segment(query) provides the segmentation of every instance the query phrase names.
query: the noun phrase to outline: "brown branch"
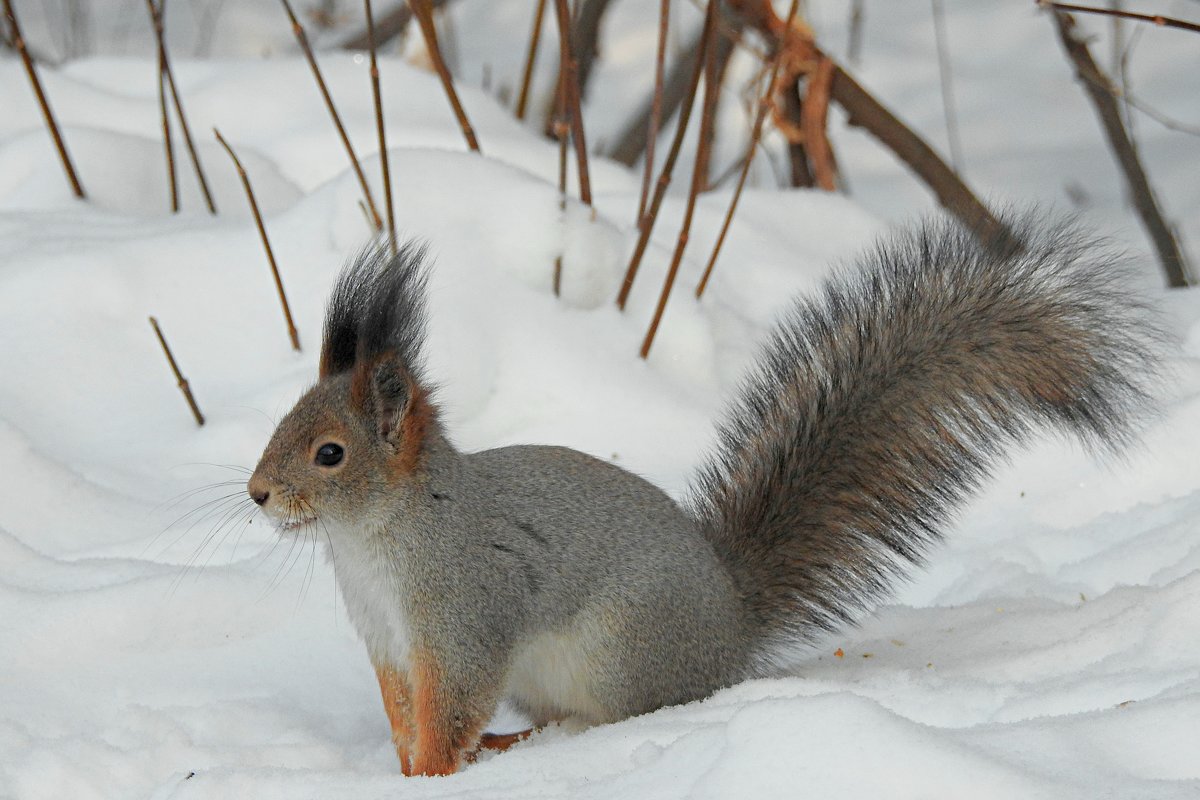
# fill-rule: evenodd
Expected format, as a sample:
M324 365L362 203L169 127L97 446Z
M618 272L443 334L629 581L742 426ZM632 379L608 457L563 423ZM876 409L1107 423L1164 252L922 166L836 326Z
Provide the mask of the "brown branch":
M705 55L709 47L715 46L716 14L716 4L720 0L708 0L704 24L698 46L689 85L685 91L673 142L658 178L654 194L642 223L639 227L639 237L623 280L617 300L618 308L624 309L646 249L685 136L701 75L704 69Z
M698 196L706 180L704 166L709 159L709 151L712 143L711 128L715 121L712 111L716 105L716 97L720 89L718 77L720 72L717 62L718 53L715 47L709 46L706 50L706 72L705 93L702 107L711 111L701 115L699 136L693 173L683 220L675 249L651 323L641 347L640 355L643 360L647 358L659 327L689 239L691 225ZM710 0L710 14L714 14L716 0Z
M214 133L218 141L230 156L241 180L258 230L273 277L282 308L293 349L297 351L301 349L297 330L294 323L279 271L253 190L247 174L236 154L216 128L213 128Z
M367 23L370 58L370 72L380 156L382 177L386 208L388 239L392 253L396 254L397 246L393 197L380 86L380 75L378 67L371 0L364 0L365 14Z
M199 186L210 214L216 214L217 209L196 148L174 78L165 43L162 0L157 7L152 0L146 0L158 45L161 70L160 80L164 77L177 113L190 160L196 173ZM171 166L172 180L174 182L174 167Z
M480 146L455 89L453 80L439 47L436 28L433 21L431 0L408 0L413 14L417 20L431 60L469 147L472 151L480 152Z
M562 96L565 101L571 127L572 138L576 155L581 202L590 206L592 202L586 144L577 71L577 64L573 48L571 19L566 0L554 0L560 40L560 79L563 87Z
M1164 219L1130 136L1122 121L1119 107L1115 98L1116 89L1092 58L1087 43L1075 36L1075 20L1068 14L1055 11L1053 16L1062 46L1072 62L1075 73L1090 99L1125 178L1136 209L1149 236L1156 249L1170 287L1189 286L1188 268L1182 252L1169 226Z
M976 197L954 170L919 136L911 130L856 81L844 68L834 63L830 92L831 98L846 110L849 124L864 128L908 166L934 193L941 205L975 233L984 243L1005 246L1013 244L1012 235ZM783 24L765 0L728 0L729 6L739 13L773 45L772 49L777 48ZM815 58L825 55L810 39L803 41Z
M785 38L781 40L779 50L774 57L765 93L761 96L755 118L751 138L731 202L707 265L695 292L698 300L704 293L735 213L757 148L760 140L764 124L771 102L771 95L774 90L782 62L782 53L788 44ZM786 20L784 31L784 37L792 30L792 22L795 18L798 10L799 0L792 0Z
M1094 14L1141 21L1149 22L1161 27L1171 27L1200 33L1200 24L1190 22L1161 15L1146 14L1115 9L1108 9L1042 0L1035 0L1035 4L1041 7L1053 9L1059 12L1074 12Z
M804 101L800 110L800 122L814 184L823 190L832 192L836 190L836 168L827 132L827 119L834 65L828 57L820 57L813 72L808 79Z
M53 139L66 175L75 196L82 199L86 196L69 155L63 138L40 81L32 58L28 50L13 8L11 0L3 0L5 14L8 21L12 43L18 52L35 94L44 119Z
M149 321L168 361L172 372L198 426L204 426L205 419L201 412L190 388L190 384L181 373L176 361L167 343L157 320L154 316L150 316Z
M533 25L530 36L530 40L522 75L521 86L515 113L517 119L524 120L526 113L536 58L539 45L545 10L546 0L537 0L537 6L535 11Z
M174 149L171 134L170 119L167 95L165 67L165 49L160 45L157 59L158 71L158 96L161 118L169 191L170 209L172 213L177 213L180 209L177 179L177 172L174 157Z
M655 68L654 92L646 137L643 177L637 212L637 223L640 225L644 217L649 194L653 169L657 134L661 124L666 47L669 22L670 0L661 0Z
M360 163L341 120L313 53L305 30L297 18L288 0L280 0L292 25L293 32L310 67L339 136L345 148L361 188L375 228L382 231L383 224Z

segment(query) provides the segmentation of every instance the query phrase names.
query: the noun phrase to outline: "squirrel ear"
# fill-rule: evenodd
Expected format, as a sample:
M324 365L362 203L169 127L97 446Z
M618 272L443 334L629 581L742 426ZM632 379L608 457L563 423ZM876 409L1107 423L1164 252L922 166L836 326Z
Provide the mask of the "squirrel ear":
M410 409L416 388L411 376L394 353L389 353L356 369L351 389L354 402L363 412L373 416L380 436L394 449L401 445L402 432L401 421Z

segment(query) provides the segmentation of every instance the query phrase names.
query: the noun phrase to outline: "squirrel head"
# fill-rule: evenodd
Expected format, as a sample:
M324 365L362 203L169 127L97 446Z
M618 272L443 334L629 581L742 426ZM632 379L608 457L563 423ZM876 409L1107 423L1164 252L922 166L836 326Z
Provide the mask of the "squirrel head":
M371 247L346 266L335 285L327 309L318 383L308 390L277 427L246 487L249 494L284 531L313 523L352 525L370 518L376 509L393 508L402 489L420 482L426 446L437 429L436 410L421 376L420 348L425 334L423 249L408 244L393 256L383 247Z

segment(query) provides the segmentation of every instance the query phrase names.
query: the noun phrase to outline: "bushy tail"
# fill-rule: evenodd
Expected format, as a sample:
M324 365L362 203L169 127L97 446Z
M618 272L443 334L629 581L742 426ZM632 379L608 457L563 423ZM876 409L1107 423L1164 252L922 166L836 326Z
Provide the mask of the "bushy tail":
M1120 262L1105 245L1080 234L1070 223L1043 224L1022 216L1008 221L1021 243L1003 252L983 248L970 233L948 222L932 222L882 241L853 269L832 277L818 297L799 301L778 325L720 432L720 451L695 481L690 503L741 592L766 664L783 648L852 621L859 612L883 598L908 564L919 563L928 547L939 540L954 513L1004 458L1006 450L1046 426L1066 429L1101 450L1116 450L1134 438L1139 422L1153 407L1161 334L1147 305L1128 291Z

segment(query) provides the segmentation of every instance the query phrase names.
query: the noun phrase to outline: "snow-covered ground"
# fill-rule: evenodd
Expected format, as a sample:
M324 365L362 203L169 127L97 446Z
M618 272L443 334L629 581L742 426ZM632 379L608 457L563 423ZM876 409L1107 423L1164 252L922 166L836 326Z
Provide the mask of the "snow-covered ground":
M18 62L0 58L0 342L0 797L893 797L1197 797L1200 777L1200 289L1159 293L1160 273L1122 195L1111 158L1046 20L1024 3L946 2L967 176L994 201L1085 202L1087 218L1133 250L1174 334L1166 410L1127 461L1098 466L1072 444L1050 441L1014 458L893 605L814 649L793 678L736 685L705 701L590 730L552 729L446 779L400 778L369 663L341 609L329 568L315 548L288 545L233 504L276 419L314 378L323 298L341 262L366 240L357 184L277 7L267 1L226 4L204 60L186 60L195 26L174 25L177 76L222 213L207 216L181 151L184 213L168 215L153 66L137 3L110 0L92 27L96 56L42 72L90 200L72 200ZM438 262L432 285L431 364L452 438L466 450L519 442L561 443L613 460L678 494L710 440L713 421L779 307L895 221L932 207L923 190L860 132L833 131L853 196L773 190L764 159L703 303L690 297L729 198L727 189L702 197L679 284L649 362L635 358L677 231L683 201L672 195L627 312L611 305L629 250L640 175L600 158L592 163L599 215L558 208L556 147L517 123L493 95L518 69L531 3L460 1L453 16L462 92L486 156L466 153L435 78L394 56L382 63L398 221L405 234L427 240ZM862 79L936 143L944 135L927 3L868 3ZM652 59L651 3L614 3L611 38L588 113L593 142L610 138L643 90ZM1193 125L1200 122L1200 39L1148 28L1134 52L1133 73L1144 100ZM1200 262L1200 139L1138 119L1141 148L1168 212ZM365 63L354 56L324 52L320 60L370 176L379 174ZM239 151L258 192L305 350L293 353L236 173L208 133L215 124ZM157 315L209 421L201 430L191 421L145 318ZM843 3L811 2L813 22L828 42L845 41ZM741 130L732 87L719 151L733 159ZM34 48L56 53L41 16L25 13ZM553 260L564 255L563 298L551 296ZM545 92L555 40L547 37L539 77ZM1173 2L1152 9L1195 16L1195 3ZM690 30L699 15L680 2L675 15ZM474 87L486 64L493 90ZM505 711L495 729L521 724Z

